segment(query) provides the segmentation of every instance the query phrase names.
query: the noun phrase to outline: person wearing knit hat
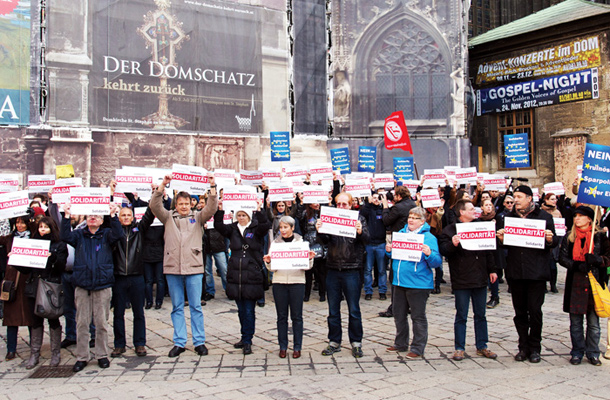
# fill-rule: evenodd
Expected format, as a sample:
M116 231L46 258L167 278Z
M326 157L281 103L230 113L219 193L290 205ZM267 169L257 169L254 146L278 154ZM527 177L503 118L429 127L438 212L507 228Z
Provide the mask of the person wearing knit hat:
M559 240L555 234L554 223L552 216L539 208L533 200L533 193L530 187L522 185L516 188L514 192L514 206L512 212L507 213L505 217L533 220L542 220L546 223L544 233L545 239L544 248L520 247L514 245L506 246L507 252L505 274L510 287L513 306L515 312L514 323L519 337L518 346L519 350L515 357L515 361L524 361L529 358L529 362L536 363L540 362L543 319L542 310L545 295L546 283L551 277L550 260L552 248L558 246ZM502 243L504 238L506 218L498 221L497 239Z

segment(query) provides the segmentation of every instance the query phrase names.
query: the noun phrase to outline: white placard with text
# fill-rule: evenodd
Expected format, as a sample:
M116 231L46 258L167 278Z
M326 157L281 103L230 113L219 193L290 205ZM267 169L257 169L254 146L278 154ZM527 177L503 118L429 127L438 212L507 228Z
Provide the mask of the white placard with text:
M457 235L459 236L461 245L464 249L476 251L477 250L496 250L496 225L494 221L487 221L485 222L457 223L456 226Z
M359 212L354 210L346 210L325 206L321 206L320 219L322 221L322 225L319 230L319 233L324 233L339 236L355 238L357 234L356 229L356 224L358 221Z
M78 215L110 215L110 188L72 187L70 190L70 213Z
M301 269L309 269L309 243L301 241L302 242L290 242L280 243L272 242L270 246L269 253L271 260L270 268L273 270L290 269L288 270Z
M0 219L7 219L19 216L27 215L27 211L29 204L28 191L18 191L14 192L9 192L0 194Z
M172 169L172 179L170 183L169 190L184 191L191 195L200 195L206 193L210 186L207 175L207 170L200 167L177 164L173 164Z
M48 258L49 254L50 240L30 239L15 237L13 240L13 244L11 250L11 255L8 261L8 265L42 269L46 268Z
M403 232L392 232L392 247L391 258L394 259L407 261L418 262L421 260L424 241L424 235L410 232L407 233Z
M521 218L505 217L505 222L503 244L511 246L544 249L545 243L545 233L546 221L537 219L527 219Z

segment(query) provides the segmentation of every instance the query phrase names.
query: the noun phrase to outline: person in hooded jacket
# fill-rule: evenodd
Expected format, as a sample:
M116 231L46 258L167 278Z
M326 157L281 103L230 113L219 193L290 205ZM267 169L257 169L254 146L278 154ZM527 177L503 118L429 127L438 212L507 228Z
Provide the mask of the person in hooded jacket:
M264 281L266 277L263 267L264 238L271 226L266 213L261 211L262 199L257 202L257 211L250 216L246 211L240 210L235 213L237 222L225 225L223 221L225 210L218 210L214 216L214 229L230 240L231 256L229 260L227 274L227 297L236 302L241 329L241 340L234 344L234 348L241 348L244 355L252 354L252 340L255 330L255 309L257 300L263 298L265 289Z
M441 267L442 263L442 258L439 252L437 239L430 231L430 226L425 222L426 216L426 210L420 207L414 207L409 212L407 225L398 232L407 233L424 234L424 239L421 258L416 262L392 258L392 267L394 272L393 281L393 311L396 328L396 336L393 345L387 348L388 351L407 352L406 357L410 359L419 359L423 358L428 336L428 324L426 314L426 305L430 292L434 287L433 269ZM408 314L410 310L413 327L413 339L409 348L409 335ZM392 255L392 246L387 244L386 249L390 258Z

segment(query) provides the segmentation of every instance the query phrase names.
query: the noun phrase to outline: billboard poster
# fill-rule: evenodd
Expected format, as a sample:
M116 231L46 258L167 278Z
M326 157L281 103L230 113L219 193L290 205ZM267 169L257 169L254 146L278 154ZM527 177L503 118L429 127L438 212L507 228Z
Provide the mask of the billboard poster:
M178 0L171 1L101 0L93 3L92 56L90 118L93 125L112 128L152 129L171 132L177 130L240 133L260 133L262 126L262 85L261 18L259 9L233 2Z
M2 74L0 74L0 124L21 125L28 125L30 121L30 31L31 24L30 15L31 0L3 0L0 4L0 42L2 46Z
M486 63L480 64L477 69L476 84L481 85L497 82L505 82L545 76L551 76L601 66L600 41L599 36L590 36L523 54L501 60L496 60Z
M477 116L494 112L505 112L566 103L583 100L595 99L599 97L599 87L598 68L586 70L537 80L478 90L477 95Z

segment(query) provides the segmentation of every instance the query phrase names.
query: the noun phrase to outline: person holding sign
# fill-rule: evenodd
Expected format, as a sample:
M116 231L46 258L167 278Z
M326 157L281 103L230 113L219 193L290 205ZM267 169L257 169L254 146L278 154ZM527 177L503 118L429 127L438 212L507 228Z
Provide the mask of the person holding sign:
M551 248L558 246L558 239L555 233L552 216L539 208L533 200L533 191L529 186L521 185L514 190L514 203L513 211L502 220L498 220L497 238L505 245L508 250L507 256L506 275L511 291L512 300L515 313L514 322L519 338L519 351L515 357L515 361L524 361L529 358L529 362L536 363L540 362L543 317L542 312L542 306L544 302L546 283L550 278L550 266ZM533 226L542 225L542 229L522 228L509 224L509 219L516 219L522 224L530 222ZM509 235L513 237L510 245L507 244Z
M363 216L358 216L358 220L354 224L356 232L355 237L350 237L324 233L324 225L332 223L322 221L322 217L316 221L317 241L324 246L328 246L326 287L328 299L329 313L328 322L329 334L328 332L329 345L322 351L322 355L329 356L341 350L342 333L341 322L341 302L343 296L348 304L349 318L348 329L349 339L352 346L352 355L356 358L363 357L362 346L363 329L359 302L362 285L361 275L366 244L370 242L370 238L366 221ZM335 197L336 208L340 210L351 210L353 202L352 196L344 191ZM346 219L336 218L342 220Z
M289 309L292 322L293 338L293 358L300 358L301 354L303 333L303 322L302 313L305 290L305 270L313 268L313 260L315 252L308 250L309 257L308 268L288 268L278 269L274 264L274 258L269 254L263 258L269 269L274 272L273 277L273 294L276 308L278 339L280 348L279 357L286 358L288 345L288 317ZM300 235L294 232L295 226L295 220L289 216L282 216L279 222L279 230L280 234L272 243L305 243ZM291 256L287 253L286 257Z
M252 341L255 331L255 308L257 300L264 298L266 276L263 263L264 239L271 225L265 212L261 212L262 202L260 198L256 204L257 210L253 212L251 217L249 213L242 209L235 212L237 222L230 224L224 225L224 210L218 210L214 216L214 229L230 240L231 256L229 260L227 274L227 286L226 293L228 298L236 302L241 329L241 340L234 344L234 348L241 348L244 355L252 354Z
M386 250L392 259L392 268L394 272L392 297L393 303L393 311L396 329L396 335L393 346L387 347L387 351L408 352L406 357L410 359L422 359L427 342L428 334L428 326L426 314L426 304L430 293L434 286L433 274L432 270L442 266L442 258L438 250L438 243L436 237L430 233L430 227L426 222L426 210L420 207L415 207L408 213L408 222L399 232L424 236L419 261L410 261L396 258L393 254L394 240L392 245L386 245ZM410 311L413 327L413 339L409 348L409 334L408 315Z
M185 298L185 291L188 298L191 318L192 338L196 353L201 356L208 355L208 350L205 344L204 318L201 303L202 296L204 267L202 246L203 228L206 222L217 209L218 200L213 176L209 174L207 179L210 184L210 192L206 206L202 211L192 211L191 206L191 196L185 191L178 192L174 198L175 202L175 210L166 210L162 202L165 188L172 180L172 175L166 175L157 189L153 192L150 203L150 207L154 214L165 226L165 252L163 266L167 281L172 303L171 317L174 328L173 342L174 346L169 352L168 357L176 357L185 351L185 347L187 340L187 328L184 314Z
M545 193L542 201L541 208L542 209L553 216L553 218L563 218L562 214L558 207L558 198L555 194L551 193ZM559 246L552 250L552 256L550 260L551 272L550 287L551 293L558 293L557 287L556 287L558 271L556 261L558 260L559 252ZM557 235L561 236L560 241L562 240L563 235Z
M607 267L610 263L610 244L604 232L596 228L594 234L592 223L594 216L594 211L586 206L579 206L574 211L573 228L563 239L560 250L559 263L567 269L563 307L563 311L569 313L570 319L570 335L572 344L570 364L575 365L580 364L585 354L591 364L597 366L601 366L599 345L600 337L600 327L599 318L595 312L591 286L587 272L591 272L602 286L607 285L608 281ZM583 327L585 315L587 320L586 337ZM593 247L591 252L591 243L593 239Z
M458 222L445 227L440 235L439 242L440 253L448 259L452 287L455 297L456 316L454 326L454 341L455 351L452 358L457 361L463 360L465 356L466 328L470 301L473 305L475 334L477 354L487 358L494 359L498 356L487 348L488 338L488 333L486 315L486 299L488 278L493 284L497 279L494 258L492 250L466 250L461 243L461 237L457 233L456 224L462 223L466 224L475 221L475 208L471 200L460 200L454 205L454 210L458 216ZM495 225L492 225L491 231L493 235ZM488 236L484 230L482 236Z
M94 352L100 368L108 368L110 364L108 358L110 351L108 345L109 316L112 286L114 282L114 266L112 258L112 246L123 237L123 231L116 215L117 207L115 203L110 203L110 228L102 228L103 216L99 215L90 215L86 217L87 227L71 231L70 215L71 207L68 202L64 207L64 216L61 223L61 239L76 249L72 277L72 282L75 287L75 294L77 337L76 362L73 368L73 372L78 372L85 368L89 360L89 342L90 338L89 325L93 318L96 327Z

